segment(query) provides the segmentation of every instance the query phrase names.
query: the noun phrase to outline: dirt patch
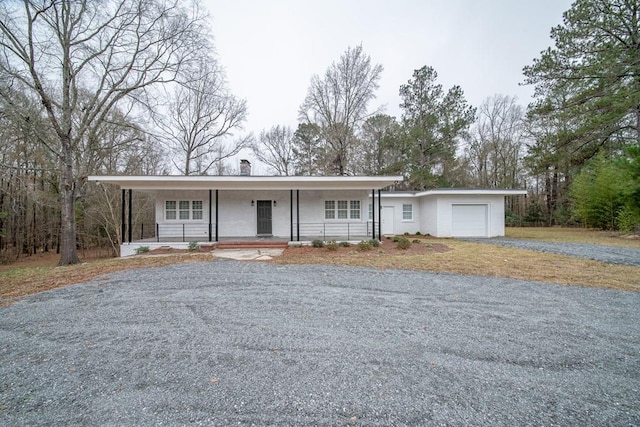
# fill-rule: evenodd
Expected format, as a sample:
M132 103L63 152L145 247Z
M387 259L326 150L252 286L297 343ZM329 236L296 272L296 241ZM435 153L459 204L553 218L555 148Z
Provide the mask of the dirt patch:
M167 246L163 246L152 250L142 255L157 255L174 254L197 253L206 253L211 252L217 248L213 245L208 245L206 246L200 246L197 250L181 249L174 248Z
M422 239L420 243L412 243L410 247L406 249L399 249L398 244L390 240L385 239L379 247L374 247L369 250L361 250L358 245L352 245L348 247L338 246L337 250L330 250L326 248L316 248L312 246L290 247L283 252L282 258L311 259L323 259L334 258L341 259L347 256L350 258L362 258L366 259L383 258L390 256L399 256L403 255L407 256L424 255L448 252L452 249L445 244ZM416 238L408 236L411 241Z
M168 247L160 247L145 253L141 253L140 255L157 255L172 254L176 254L189 253L190 251L186 249L179 249ZM190 252L194 252L196 251L192 251Z

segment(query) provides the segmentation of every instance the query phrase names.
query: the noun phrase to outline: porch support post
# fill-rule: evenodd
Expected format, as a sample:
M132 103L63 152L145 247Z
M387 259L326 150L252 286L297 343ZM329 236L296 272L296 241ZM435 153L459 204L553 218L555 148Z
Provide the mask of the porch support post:
M382 218L382 214L381 195L381 191L382 190L378 189L378 211L379 215L378 228L378 235L380 238L381 241L382 239L381 226Z
M218 242L219 240L219 225L218 227L219 221L219 206L218 189L216 189L215 198L215 241Z
M372 192L372 239L376 240L375 224L376 226L375 203L375 189L373 189Z
M290 193L290 241L293 241L293 191L291 188Z
M297 227L297 241L300 241L300 213L299 215L300 207L299 194L299 190L300 189L296 190L296 207Z
M128 202L128 242L131 243L132 241L132 189L129 189Z
M121 193L122 191L121 202L121 244L122 244L126 241L125 237L126 233L126 190L122 188Z
M208 206L208 241L211 242L212 240L212 191L213 190L209 189Z

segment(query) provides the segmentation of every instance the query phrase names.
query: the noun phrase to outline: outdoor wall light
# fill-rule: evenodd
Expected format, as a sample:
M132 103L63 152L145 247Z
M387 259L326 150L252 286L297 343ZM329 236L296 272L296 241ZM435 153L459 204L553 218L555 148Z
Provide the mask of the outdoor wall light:
M273 202L273 206L276 207L277 205L277 201L274 200Z
M251 200L251 205L253 208L254 204L254 200Z

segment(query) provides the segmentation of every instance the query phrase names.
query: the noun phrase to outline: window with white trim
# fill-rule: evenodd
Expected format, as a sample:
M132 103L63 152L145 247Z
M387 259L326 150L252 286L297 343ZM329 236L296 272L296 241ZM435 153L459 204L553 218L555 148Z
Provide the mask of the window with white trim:
M370 203L368 205L368 219L371 220L373 219L373 205L374 204Z
M165 220L176 220L178 219L183 221L196 220L203 220L203 201L199 200L194 201L182 200L178 201L172 200L167 200L165 203Z
M413 205L411 204L403 204L402 207L402 219L405 220L413 220Z
M175 220L176 218L176 201L166 201L165 204L165 219L168 220Z
M190 201L179 201L179 219L182 220L189 220L190 218Z
M361 219L361 202L358 200L340 200L336 201L330 200L325 200L325 219Z
M360 219L360 201L358 200L353 200L351 201L350 202L350 218L353 219Z
M192 214L192 218L190 219L197 220L202 220L203 218L203 202L201 201L192 201L192 208L191 210Z
M339 201L337 202L338 206L338 214L337 218L340 219L348 219L348 201Z
M325 219L335 219L335 201L325 201Z

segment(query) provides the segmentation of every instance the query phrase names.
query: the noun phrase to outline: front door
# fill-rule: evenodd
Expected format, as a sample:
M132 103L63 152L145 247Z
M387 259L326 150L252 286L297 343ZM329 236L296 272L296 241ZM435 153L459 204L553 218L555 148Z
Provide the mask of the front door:
M257 200L257 235L272 235L272 202L269 200Z

